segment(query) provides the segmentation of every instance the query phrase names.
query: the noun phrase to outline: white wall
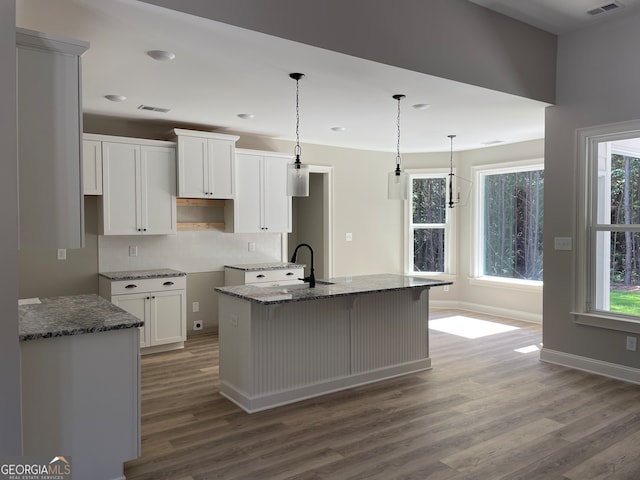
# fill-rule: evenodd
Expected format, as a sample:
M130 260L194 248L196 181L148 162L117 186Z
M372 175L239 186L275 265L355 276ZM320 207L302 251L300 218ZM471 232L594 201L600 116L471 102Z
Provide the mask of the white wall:
M576 150L576 129L623 121L640 119L640 96L637 89L640 84L640 59L637 48L640 43L640 16L634 15L559 37L557 99L557 105L547 109L546 117L545 160L545 227L544 290L544 346L548 349L621 365L640 368L640 354L624 350L626 333L574 324L571 312L573 308L576 260L572 252L553 250L554 236L576 236L576 173L579 160Z
M0 382L3 388L0 397L0 451L3 456L14 455L21 455L22 449L20 391L20 356L18 338L18 323L17 304L18 294L17 271L17 158L15 52L15 0L0 0L0 60L3 66L0 70L0 126L0 145L2 145L2 158L0 162L0 190L2 197L0 204L0 222L2 226L2 234L0 238L0 270L2 274L0 282Z

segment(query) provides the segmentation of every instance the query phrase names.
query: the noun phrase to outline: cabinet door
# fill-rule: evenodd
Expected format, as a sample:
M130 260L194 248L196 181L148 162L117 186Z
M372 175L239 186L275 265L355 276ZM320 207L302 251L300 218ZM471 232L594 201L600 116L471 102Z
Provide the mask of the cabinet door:
M103 235L132 235L142 233L140 194L141 189L140 160L140 146L131 144L102 142L103 170Z
M101 142L93 140L83 140L83 191L84 195L102 195L102 157Z
M141 198L142 226L143 234L172 234L176 232L175 161L175 150L169 147L143 146L141 148L141 175L142 181Z
M263 226L266 231L271 232L291 232L292 228L291 217L291 197L287 196L286 192L287 182L287 165L291 161L285 157L275 157L265 156L263 160L262 173L263 171Z
M156 345L184 341L186 338L186 292L183 290L172 290L174 291L152 292L151 313L151 325L153 326L151 334L151 345Z
M235 177L234 173L235 169L235 142L226 140L208 139L208 146L209 170L209 182L212 198L233 198L235 193Z
M236 157L237 190L234 202L234 232L242 233L261 232L262 228L261 201L261 169L262 157L257 155L239 154Z
M147 347L151 345L150 306L151 294L147 293L136 293L138 294L118 295L112 296L111 301L112 303L145 322L144 326L139 328L140 332L140 347Z
M193 137L187 136L180 136L178 139L178 196L190 198L209 198L209 173L208 150L208 143L206 138Z

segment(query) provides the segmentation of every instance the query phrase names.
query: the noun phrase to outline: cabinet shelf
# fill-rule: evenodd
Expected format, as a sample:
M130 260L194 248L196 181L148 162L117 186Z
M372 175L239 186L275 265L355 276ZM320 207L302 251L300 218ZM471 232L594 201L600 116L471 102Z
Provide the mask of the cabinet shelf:
M177 222L177 231L191 231L214 230L225 230L225 223L215 222L217 223L197 222Z
M176 204L178 211L177 231L184 231L224 230L225 226L222 209L225 205L225 200L213 199L189 198L176 198Z

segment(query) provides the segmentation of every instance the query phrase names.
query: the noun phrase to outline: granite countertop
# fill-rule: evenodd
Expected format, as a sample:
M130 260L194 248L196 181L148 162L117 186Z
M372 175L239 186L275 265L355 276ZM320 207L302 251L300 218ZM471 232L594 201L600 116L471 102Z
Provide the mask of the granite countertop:
M39 299L41 303L36 303L19 305L19 337L20 341L75 335L138 327L143 326L144 322L113 304L105 299L94 294L81 294L83 295L53 297Z
M256 303L267 305L295 302L362 294L417 288L427 288L450 285L454 282L436 280L425 278L388 274L378 274L349 277L334 278L327 280L317 280L316 288L309 288L308 284L294 285L283 287L258 287L250 285L221 287L215 288L216 292L236 297Z
M179 277L186 276L186 273L181 271L170 269L151 269L149 270L119 271L120 272L101 272L99 275L115 281L124 280L132 280L147 279L171 277Z
M245 271L252 271L275 270L284 269L299 268L303 268L306 266L303 264L289 263L275 262L277 263L265 263L247 264L229 265L225 265L225 268L229 268L234 269Z

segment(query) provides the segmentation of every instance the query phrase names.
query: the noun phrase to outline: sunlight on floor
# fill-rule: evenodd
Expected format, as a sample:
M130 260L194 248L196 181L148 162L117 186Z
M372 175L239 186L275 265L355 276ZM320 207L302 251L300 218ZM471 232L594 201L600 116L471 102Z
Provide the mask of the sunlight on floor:
M519 327L483 320L471 318L463 316L452 316L429 321L429 329L460 336L471 339L473 339L519 329Z
M530 353L540 351L540 348L536 345L530 345L528 346L516 349L513 351L520 353Z

